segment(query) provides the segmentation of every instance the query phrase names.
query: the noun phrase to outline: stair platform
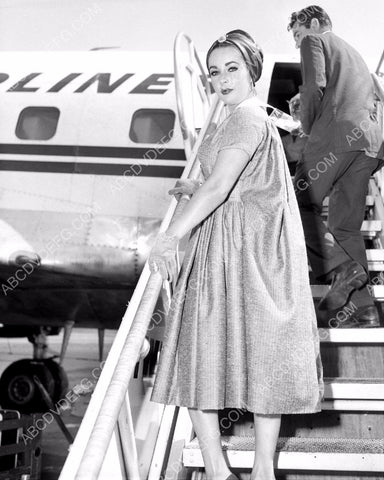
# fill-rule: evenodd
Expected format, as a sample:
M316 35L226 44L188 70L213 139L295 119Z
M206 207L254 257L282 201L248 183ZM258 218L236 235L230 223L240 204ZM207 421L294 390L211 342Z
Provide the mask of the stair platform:
M275 468L282 470L297 470L351 472L384 472L384 439L321 438L280 437L278 441L275 458ZM222 442L223 450L232 468L251 469L253 464L254 452L254 438L250 436L222 436ZM185 466L197 468L204 466L200 448L196 437L183 449L183 461Z

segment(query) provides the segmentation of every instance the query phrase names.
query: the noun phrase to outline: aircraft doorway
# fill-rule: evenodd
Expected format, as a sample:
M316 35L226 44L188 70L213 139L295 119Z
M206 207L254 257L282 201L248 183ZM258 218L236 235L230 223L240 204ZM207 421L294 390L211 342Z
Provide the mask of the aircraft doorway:
M299 87L302 83L300 63L275 63L272 74L268 98L268 103L273 106L289 114L288 101L299 91Z
M273 106L281 110L286 113L290 114L288 102L291 98L299 92L299 87L302 83L300 63L275 63L272 74L268 98L268 104ZM287 132L279 128L279 130L291 174L294 174L296 164L299 160L302 154L306 141L305 137L301 137Z

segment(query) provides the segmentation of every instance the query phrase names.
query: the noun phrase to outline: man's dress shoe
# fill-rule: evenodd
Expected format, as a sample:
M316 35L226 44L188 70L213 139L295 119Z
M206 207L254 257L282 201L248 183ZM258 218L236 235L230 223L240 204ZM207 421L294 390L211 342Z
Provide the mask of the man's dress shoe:
M340 328L373 328L380 327L380 321L378 311L375 305L369 305L368 306L360 307L348 318L343 322L341 322Z
M360 288L368 282L368 276L362 265L355 261L349 260L335 269L335 273L330 290L327 293L320 301L318 307L321 310L334 310L343 307L347 302L351 293L356 289Z
M359 307L355 310L351 308L343 310L340 310L333 315L333 317L327 320L323 319L318 319L318 328L375 328L380 327L380 321L377 308L373 305L368 305L366 306ZM348 312L352 312L349 315Z

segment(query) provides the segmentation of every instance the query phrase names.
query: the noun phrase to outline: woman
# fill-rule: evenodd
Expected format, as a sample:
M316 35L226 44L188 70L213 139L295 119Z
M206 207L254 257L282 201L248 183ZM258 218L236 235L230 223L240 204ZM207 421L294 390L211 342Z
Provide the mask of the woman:
M208 480L234 479L222 455L217 409L242 408L254 413L255 433L255 458L251 480L274 480L273 458L279 433L281 414L319 412L322 393L322 375L316 321L309 283L305 244L297 204L278 132L258 103L254 87L262 72L262 53L248 34L236 29L213 43L207 54L207 65L214 90L227 106L228 116L201 145L199 155L204 181L200 187L194 182L180 182L170 194L194 193L180 216L158 239L150 255L149 263L152 271L159 269L164 279L173 280L176 268L175 253L178 240L192 230L190 239L173 297L167 321L167 329L152 397L154 401L188 407L202 451Z

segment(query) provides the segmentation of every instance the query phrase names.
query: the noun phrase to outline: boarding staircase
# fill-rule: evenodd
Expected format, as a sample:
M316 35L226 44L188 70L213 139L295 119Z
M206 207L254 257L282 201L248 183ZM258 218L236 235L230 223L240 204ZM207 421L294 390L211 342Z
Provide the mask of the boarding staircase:
M125 315L76 438L63 469L59 480L120 479L205 479L201 451L195 437L186 409L172 406L160 407L156 415L149 418L149 426L141 438L134 427L131 412L129 385L141 347L159 298L167 302L159 274L151 274L146 265ZM276 477L281 480L337 480L384 479L384 328L366 329L338 329L336 320L329 328L319 328L325 380L325 393L321 412L316 414L284 416L275 458ZM197 178L199 174L196 152L210 125L220 117L222 105L211 97L209 85L191 40L183 34L179 34L175 43L175 78L179 102L179 118L183 119L182 126L188 161L183 177ZM366 217L362 226L362 233L366 241L372 293L383 318L384 282L384 172L380 171L371 178L366 203ZM243 410L231 409L221 411L222 445L229 465L240 478L248 480L253 461L253 424L251 415ZM185 104L198 102L207 119L197 136L194 114L185 114ZM177 205L173 199L160 230L164 230L182 208L186 198ZM379 78L375 77L381 123L383 128L384 88ZM324 285L311 285L315 301L323 295L328 287ZM181 42L186 42L188 50L186 57L181 55ZM324 221L326 219L328 202L326 198L323 208ZM347 308L343 313L347 316L354 312ZM149 403L147 395L143 401Z

